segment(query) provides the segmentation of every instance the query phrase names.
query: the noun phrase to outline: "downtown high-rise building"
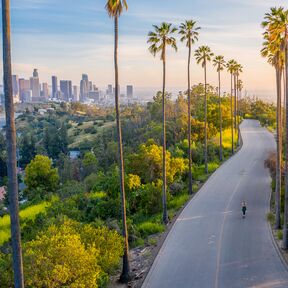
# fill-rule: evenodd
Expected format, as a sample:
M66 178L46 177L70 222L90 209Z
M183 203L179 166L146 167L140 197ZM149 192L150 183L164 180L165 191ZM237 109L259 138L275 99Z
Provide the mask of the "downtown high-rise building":
M107 91L109 95L112 95L113 93L113 88L112 84L109 84L108 86L108 90Z
M48 83L42 83L41 97L43 101L47 101L49 97L49 94Z
M60 85L61 99L64 101L69 102L69 101L72 97L72 81L68 80L60 80Z
M19 82L19 93L20 101L24 103L33 101L32 100L32 92L30 88L30 80L25 80L24 78L20 78L18 84Z
M33 102L37 102L41 101L40 96L40 91L41 91L40 87L39 76L37 69L34 69L33 74L33 75L30 79L30 88L32 92L32 100Z
M14 104L15 103L19 102L20 99L19 94L19 82L18 75L12 75L12 87Z
M86 74L82 74L82 80L80 82L80 102L86 102L84 101L88 98L89 90L89 82L88 75Z
M58 81L56 76L52 76L52 98L58 98Z
M126 90L127 88L126 93L128 99L132 99L133 97L133 85L127 85Z
M78 102L79 100L78 86L74 85L73 88L73 96L72 99L73 97L73 102Z

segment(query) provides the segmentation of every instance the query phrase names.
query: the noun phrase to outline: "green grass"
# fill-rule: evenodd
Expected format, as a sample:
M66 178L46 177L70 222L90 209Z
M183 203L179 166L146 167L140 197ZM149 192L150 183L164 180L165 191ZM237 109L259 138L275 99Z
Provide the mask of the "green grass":
M163 224L155 223L147 221L147 222L142 223L138 225L138 230L140 233L142 237L146 237L150 235L162 232L166 229L165 228Z
M20 221L23 220L33 220L40 213L45 211L47 207L51 206L50 202L43 202L38 204L29 206L20 211L19 216L20 214ZM9 240L11 234L10 233L10 217L9 215L5 215L5 216L0 218L0 246L4 244L5 242Z
M177 210L181 208L188 200L190 198L188 194L185 194L181 195L173 197L173 199L168 202L168 209L175 209Z

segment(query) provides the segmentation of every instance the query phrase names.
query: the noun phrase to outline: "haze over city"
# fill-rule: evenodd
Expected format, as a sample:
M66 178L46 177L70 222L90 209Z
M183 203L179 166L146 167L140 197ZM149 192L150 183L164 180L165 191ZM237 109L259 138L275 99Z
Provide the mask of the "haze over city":
M214 54L224 54L226 59L234 58L243 64L245 72L243 76L244 88L248 94L275 100L274 70L260 55L263 30L260 25L263 15L271 5L285 5L286 1L279 0L275 1L265 0L243 1L221 0L217 1L209 0L197 1L182 0L181 3L170 0L161 0L156 3L152 0L144 1L135 0L129 4L129 13L124 17L120 17L120 47L119 47L121 86L132 84L145 95L161 89L161 62L156 58L151 57L147 48L147 34L151 29L151 23L159 23L165 20L177 25L186 18L193 17L201 28L201 34L195 49L199 46L209 44ZM70 79L78 86L82 73L87 73L92 81L100 88L104 88L109 83L113 83L113 29L112 20L108 18L104 8L105 1L88 0L84 3L79 1L33 0L13 0L11 4L12 30L12 51L13 73L25 78L29 78L34 68L38 68L42 82L46 82L51 86L51 75L57 75L59 79ZM178 54L170 50L167 66L167 82L168 90L174 92L185 89L186 56L187 52L183 44L178 43ZM198 83L202 81L203 73L201 66L195 64L195 59L192 63L192 83ZM208 82L217 86L217 73L212 65L208 65ZM224 90L229 91L229 77L223 77Z

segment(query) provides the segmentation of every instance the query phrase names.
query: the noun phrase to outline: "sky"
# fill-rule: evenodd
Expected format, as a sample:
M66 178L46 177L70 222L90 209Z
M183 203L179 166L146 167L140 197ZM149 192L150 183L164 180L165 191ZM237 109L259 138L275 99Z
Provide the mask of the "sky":
M244 67L242 77L247 94L275 100L275 88L274 71L260 55L263 31L260 25L265 13L273 6L283 6L287 8L287 0L170 0L127 0L129 7L128 11L123 13L119 20L119 54L120 80L121 88L130 83L140 89L161 89L162 82L162 64L159 57L154 57L148 52L147 35L153 24L157 25L164 21L177 26L182 22L188 19L194 19L201 28L198 42L194 44L193 51L202 45L208 45L216 55L223 55L226 60L235 59ZM87 73L90 79L99 87L104 87L109 83L113 83L113 20L109 18L105 10L106 0L11 0L12 50L12 57L13 73L25 78L31 77L33 68L38 68L41 82L48 82L51 86L51 75L57 75L58 79L72 80L74 85L79 85L80 78L82 73ZM178 41L178 53L168 49L167 62L167 86L170 91L186 90L187 50L184 44ZM192 84L203 82L203 70L193 59L191 70ZM208 66L208 83L217 86L217 74L211 62ZM223 90L229 91L229 75L223 71ZM1 64L0 76L2 80L2 61Z

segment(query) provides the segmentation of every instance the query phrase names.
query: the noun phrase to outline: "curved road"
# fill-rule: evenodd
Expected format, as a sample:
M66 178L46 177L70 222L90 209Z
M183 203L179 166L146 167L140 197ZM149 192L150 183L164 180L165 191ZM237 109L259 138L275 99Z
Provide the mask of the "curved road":
M261 128L258 122L253 120L245 120L241 126L241 130L243 141L243 147L237 154L225 163L216 171L186 207L176 221L158 254L151 269L144 282L142 287L163 288L193 288L217 288L252 287L259 288L288 287L288 272L281 261L273 244L266 217L269 206L270 182L269 171L264 168L264 161L270 152L275 150L275 142L272 134ZM242 220L241 211L241 200L247 200L247 217Z

